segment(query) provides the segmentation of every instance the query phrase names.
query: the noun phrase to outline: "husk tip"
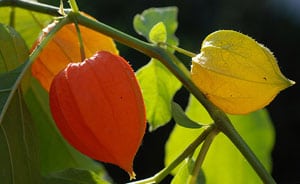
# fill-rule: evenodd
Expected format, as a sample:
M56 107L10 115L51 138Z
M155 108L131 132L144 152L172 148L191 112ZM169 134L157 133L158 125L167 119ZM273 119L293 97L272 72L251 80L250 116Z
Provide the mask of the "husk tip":
M130 177L130 181L136 179L136 175L134 171L132 171L128 172L128 173Z

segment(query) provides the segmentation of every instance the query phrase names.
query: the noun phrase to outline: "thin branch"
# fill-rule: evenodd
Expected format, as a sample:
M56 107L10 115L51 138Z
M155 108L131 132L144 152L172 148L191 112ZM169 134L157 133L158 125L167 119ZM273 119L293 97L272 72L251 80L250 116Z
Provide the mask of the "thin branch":
M189 145L175 160L162 170L156 174L152 177L146 179L133 182L127 184L143 184L158 183L161 181L175 168L186 158L193 153L196 148L202 143L211 132L217 131L213 123L211 126L210 126L206 129Z

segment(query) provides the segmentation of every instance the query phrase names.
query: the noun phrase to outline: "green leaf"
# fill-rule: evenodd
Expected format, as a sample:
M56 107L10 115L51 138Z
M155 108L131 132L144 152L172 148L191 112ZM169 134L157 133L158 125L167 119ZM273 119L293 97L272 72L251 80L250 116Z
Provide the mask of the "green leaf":
M150 125L150 130L154 130L159 127L167 123L171 118L171 103L172 99L175 94L180 88L181 84L174 75L171 74L159 61L155 59L151 59L151 61L145 66L141 68L137 73L137 77L141 86L146 107L147 119ZM167 7L165 8L151 8L146 10L140 14L136 15L134 19L134 27L136 31L140 34L144 36L149 40L149 36L151 31L152 39L164 40L167 38L166 42L172 45L178 45L178 40L175 35L175 33L177 26L177 7ZM165 29L166 31L162 30Z
M178 45L178 40L175 35L175 31L176 31L178 25L177 21L177 17L178 9L175 7L166 7L162 8L150 8L142 12L142 14L137 14L134 18L133 25L134 23L134 28L136 32L145 37L150 41L150 33L153 27L157 24L161 22L165 25L167 39L166 42L171 45ZM160 37L165 37L162 35L160 35Z
M0 74L4 73L10 70L14 69L26 60L29 54L27 47L24 41L18 33L12 28L8 26L4 25L0 23Z
M92 171L85 170L79 169L68 169L63 171L51 174L43 178L43 184L107 184L111 183L103 179L103 176L101 176L98 174Z
M0 123L2 121L14 92L12 91L15 84L21 72L23 71L25 64L21 64L28 58L29 52L22 37L12 28L6 25L0 24L0 41L1 39L0 46L0 85Z
M19 89L14 95L10 103L2 121L0 123L0 160L1 166L0 179L2 184L20 184L18 183L27 184L40 183L39 160L39 156L37 144L37 139L34 125L32 122L30 115L22 98L23 97Z
M137 72L137 78L140 84L143 94L144 100L146 107L146 113L147 119L150 124L150 130L154 130L159 127L170 121L171 117L171 102L173 97L176 92L181 86L181 84L174 75L171 74L158 60L152 59L147 65L141 68Z
M24 68L24 64L20 64L27 59L28 55L28 49L27 49L24 41L18 33L11 28L0 23L0 56L0 103L0 158L1 168L0 177L1 183L7 184L16 183L29 184L36 183L40 183L39 158L36 134L34 126L27 108L23 100L21 90L19 89L15 92L13 91L13 87L18 79L20 74Z
M93 171L97 173L105 174L105 171L102 165L95 161L87 157L80 153L76 150L70 145L66 142L59 132L52 118L50 111L48 97L49 99L48 93L42 88L40 84L35 78L31 78L30 86L24 95L26 103L29 109L37 128L38 132L38 137L40 145L41 168L43 175L46 175L53 172L70 168L79 168Z
M167 34L166 27L163 22L158 22L160 23L155 24L150 31L149 36L149 38L150 42L158 44L156 43L163 43L167 41Z
M189 159L185 159L183 163L181 165L178 171L172 180L171 184L182 184L187 183L189 182L189 178L192 176L192 172L195 162L194 160L190 158L191 159L187 158ZM197 178L196 184L205 184L205 177L202 169Z
M37 38L41 31L45 26L48 23L52 20L52 17L48 15L40 13L34 12L19 8L4 7L0 7L0 22L14 27L22 36L25 40L28 47L31 47L34 42ZM13 11L13 17L9 16L11 15L11 11Z
M219 134L214 140L210 148L203 164L203 170L206 177L206 183L220 183L224 184L241 183L261 183L261 181L257 175L245 159L237 149L230 141L229 139L222 134ZM266 110L260 110L247 115L233 115L229 116L235 127L266 168L270 171L272 166L271 153L274 143L274 129L269 116ZM166 156L165 160L166 164L170 163L180 153L204 130L200 129L191 129L175 126L166 145ZM212 121L201 104L196 101L194 97L191 97L187 111L188 116L195 121L199 121L208 123Z
M24 65L22 65L17 68L13 70L6 73L0 74L0 123L3 119L10 102L12 95L12 89L15 84L15 83L18 78L24 67Z
M200 128L204 125L199 124L196 122L192 120L188 117L180 106L180 105L174 102L172 102L172 115L174 119L174 121L179 125L188 128Z

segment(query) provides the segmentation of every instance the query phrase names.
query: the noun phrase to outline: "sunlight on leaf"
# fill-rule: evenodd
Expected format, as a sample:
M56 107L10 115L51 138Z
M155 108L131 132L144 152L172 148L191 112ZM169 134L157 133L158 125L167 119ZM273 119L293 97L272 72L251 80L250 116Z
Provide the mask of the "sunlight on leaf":
M162 126L171 120L171 103L172 99L175 94L180 88L181 84L175 76L164 66L156 59L151 59L151 61L145 66L141 68L137 71L137 78L141 86L146 107L146 111L147 119L150 125L150 130L154 130L159 127ZM177 26L177 11L178 11L176 7L167 7L165 8L151 8L144 11L140 14L136 15L134 19L134 27L137 32L145 37L149 40L149 37L156 37L152 39L164 40L171 45L178 45L178 40L175 35L175 33Z
M249 164L237 149L224 134L219 134L215 139L210 148L203 164L203 169L206 179L206 184L223 183L221 184L244 183L252 183L254 184L262 182ZM274 129L269 116L266 110L260 110L250 114L241 116L242 115L231 115L230 118L237 130L245 140L266 168L270 171L272 167L271 154L274 143ZM170 136L170 137L166 145L166 156L165 161L166 165L172 161L178 155L204 130L200 129L190 129L181 127L176 125ZM195 121L200 121L205 123L209 123L212 121L201 104L196 101L193 96L190 100L187 110L187 115ZM172 173L175 174L177 170Z
M26 42L27 46L30 48L40 33L43 27L52 20L52 17L48 15L30 11L24 9L18 8L14 8L15 16L14 20L11 22L14 22L14 27L22 36ZM9 25L11 21L10 18L10 13L13 9L9 7L0 7L0 22Z
M187 183L189 182L189 178L192 176L192 172L194 165L195 161L191 158L192 159L185 159L181 165L178 171L172 180L171 184L182 184ZM205 177L203 171L201 170L200 174L199 174L196 182L199 184L205 184Z
M137 14L134 18L133 25L134 23L134 27L135 31L146 38L150 41L150 33L152 29L156 24L160 22L162 23L166 26L167 40L165 41L171 45L178 45L178 40L175 35L175 32L177 28L178 23L177 22L177 15L178 11L177 7L167 7L163 8L150 8L142 12L142 14ZM160 37L165 37L162 35L160 35Z
M170 103L176 91L181 87L181 83L177 80L175 76L170 73L158 60L152 59L148 64L137 71L137 78L141 86L143 94L144 101L146 106L146 113L147 119L151 126L149 130L153 130L163 125L171 119L171 108Z
M227 30L221 30L208 35L202 43L201 53L194 57L192 62L191 73L192 79L205 95L217 106L227 113L234 114L246 114L262 108L270 103L280 91L294 84L294 82L284 77L279 68L276 59L268 49L249 37L238 32Z
M158 22L160 23L155 24L150 31L149 36L149 40L153 43L163 43L167 41L167 34L166 27L163 22Z

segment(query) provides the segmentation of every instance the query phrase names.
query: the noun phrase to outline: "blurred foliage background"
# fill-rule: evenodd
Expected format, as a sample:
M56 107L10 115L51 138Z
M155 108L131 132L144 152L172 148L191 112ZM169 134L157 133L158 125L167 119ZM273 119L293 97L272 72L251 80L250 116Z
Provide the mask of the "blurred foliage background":
M284 75L297 82L296 85L280 93L271 104L267 107L273 120L276 131L276 143L272 154L273 160L273 170L272 174L277 182L281 184L293 184L300 183L300 144L299 140L300 120L298 112L299 108L299 98L296 96L299 92L300 72L297 72L299 67L300 39L300 1L296 0L246 0L242 1L238 0L133 0L129 1L119 0L97 0L91 1L81 0L77 0L80 10L90 14L99 20L111 26L119 29L129 34L144 39L135 33L132 24L133 16L148 8L153 7L178 6L179 10L178 19L178 28L176 34L180 41L180 46L195 53L199 52L202 41L208 34L214 31L222 29L230 29L239 31L252 37L269 48L275 54ZM174 124L175 123L171 122L169 124L151 133L147 133L135 160L135 170L139 179L151 176L163 168L164 144ZM121 55L127 59L132 65L135 70L148 62L149 58L128 47L122 45L118 45ZM116 182L121 183L129 180L126 173L112 165L106 164L107 169ZM181 105L185 106L187 102L187 90L181 89L175 97L177 101L181 101ZM59 6L59 0L43 0L39 1ZM163 182L168 183L168 178ZM186 60L190 58L180 58Z

